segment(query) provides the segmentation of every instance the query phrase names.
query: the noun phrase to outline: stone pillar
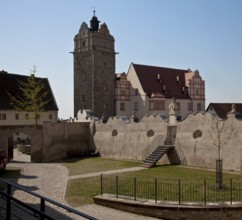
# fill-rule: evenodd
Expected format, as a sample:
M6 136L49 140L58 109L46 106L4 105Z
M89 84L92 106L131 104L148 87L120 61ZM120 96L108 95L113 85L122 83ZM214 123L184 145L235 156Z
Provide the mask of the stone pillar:
M177 115L177 111L176 113L177 107L176 100L177 99L173 98L171 103L169 105L169 110L170 108L169 113L169 125L172 125L173 126L177 124L177 119L176 121Z

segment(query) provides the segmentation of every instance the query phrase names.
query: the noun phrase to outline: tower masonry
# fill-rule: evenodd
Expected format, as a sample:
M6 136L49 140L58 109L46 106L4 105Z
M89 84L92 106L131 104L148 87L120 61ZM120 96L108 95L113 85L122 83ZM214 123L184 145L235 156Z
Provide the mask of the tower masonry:
M113 36L109 32L108 26L104 23L99 26L100 21L96 18L94 10L94 15L90 22L90 28L84 21L82 24L77 35L74 37L74 50L73 54L74 58L74 115L76 116L78 111L81 109L91 109L95 117L101 117L103 113L108 117L114 115L115 97L115 50L114 45L115 41Z

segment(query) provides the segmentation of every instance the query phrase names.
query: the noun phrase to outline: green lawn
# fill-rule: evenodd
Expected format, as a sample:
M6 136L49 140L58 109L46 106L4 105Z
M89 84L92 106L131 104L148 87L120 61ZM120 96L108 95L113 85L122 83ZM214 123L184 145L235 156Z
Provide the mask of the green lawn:
M181 167L183 166L173 166L161 165L154 168L141 170L141 171L123 173L118 175L119 179L134 179L134 177L141 180L147 180L152 182L156 179L163 180L168 180L171 182L178 182L178 178L184 181L193 183L198 180L202 180L202 184L204 179L211 179L215 182L215 172L200 169ZM66 200L71 206L76 207L84 205L93 203L93 197L100 194L100 176L96 177L71 180L68 181L66 195ZM123 168L119 166L124 162L125 166L131 166L135 166L139 164L131 162L110 160L101 158L92 158L85 161L77 161L73 164L69 163L68 164L67 168L77 169L82 173L95 172L109 170L113 170L115 166L118 169ZM241 175L232 174L226 173L228 174L224 174L224 179L241 179ZM108 177L115 179L115 175L109 175ZM73 169L71 174L75 173ZM81 165L79 168L77 164ZM120 189L123 187L120 185ZM104 163L104 165L101 164Z
M61 164L65 166L69 171L69 176L85 174L90 173L101 172L110 170L114 170L132 167L139 166L141 162L128 161L124 161L108 159L103 158L99 157L90 157L92 158L74 159L66 159L61 161Z

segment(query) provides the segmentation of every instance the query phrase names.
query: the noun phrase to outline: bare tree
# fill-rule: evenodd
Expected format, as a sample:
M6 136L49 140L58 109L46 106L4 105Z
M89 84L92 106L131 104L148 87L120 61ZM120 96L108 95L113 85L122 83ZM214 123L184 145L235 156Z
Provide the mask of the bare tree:
M237 136L237 132L235 128L236 127L229 126L226 123L229 121L221 119L212 115L211 114L212 122L211 127L208 132L214 146L217 147L218 153L218 157L216 161L216 187L217 189L221 189L223 188L222 171L223 170L222 165L221 150L231 139L236 137Z

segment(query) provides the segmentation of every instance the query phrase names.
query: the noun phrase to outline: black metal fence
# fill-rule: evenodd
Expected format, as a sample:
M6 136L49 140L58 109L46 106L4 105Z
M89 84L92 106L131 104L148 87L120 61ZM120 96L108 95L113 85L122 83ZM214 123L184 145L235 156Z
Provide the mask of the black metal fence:
M98 220L93 217L74 209L67 206L28 190L18 185L2 179L0 179L0 219L4 219L8 220L13 219L26 219L30 220L35 219L47 220L58 219L66 220L77 219L81 219ZM20 199L13 195L14 190L23 194L23 198ZM27 203L24 198L28 197L32 200L31 204Z
M101 175L100 181L101 183L101 195L109 196L119 198L125 198L129 199L136 200L148 201L158 203L164 203L196 205L210 205L220 203L230 204L231 205L237 203L242 202L242 179L231 179L223 180L223 184L218 186L215 179L213 180L195 180L182 179L174 180L155 179L151 180L138 178L135 177L131 178L107 175Z

